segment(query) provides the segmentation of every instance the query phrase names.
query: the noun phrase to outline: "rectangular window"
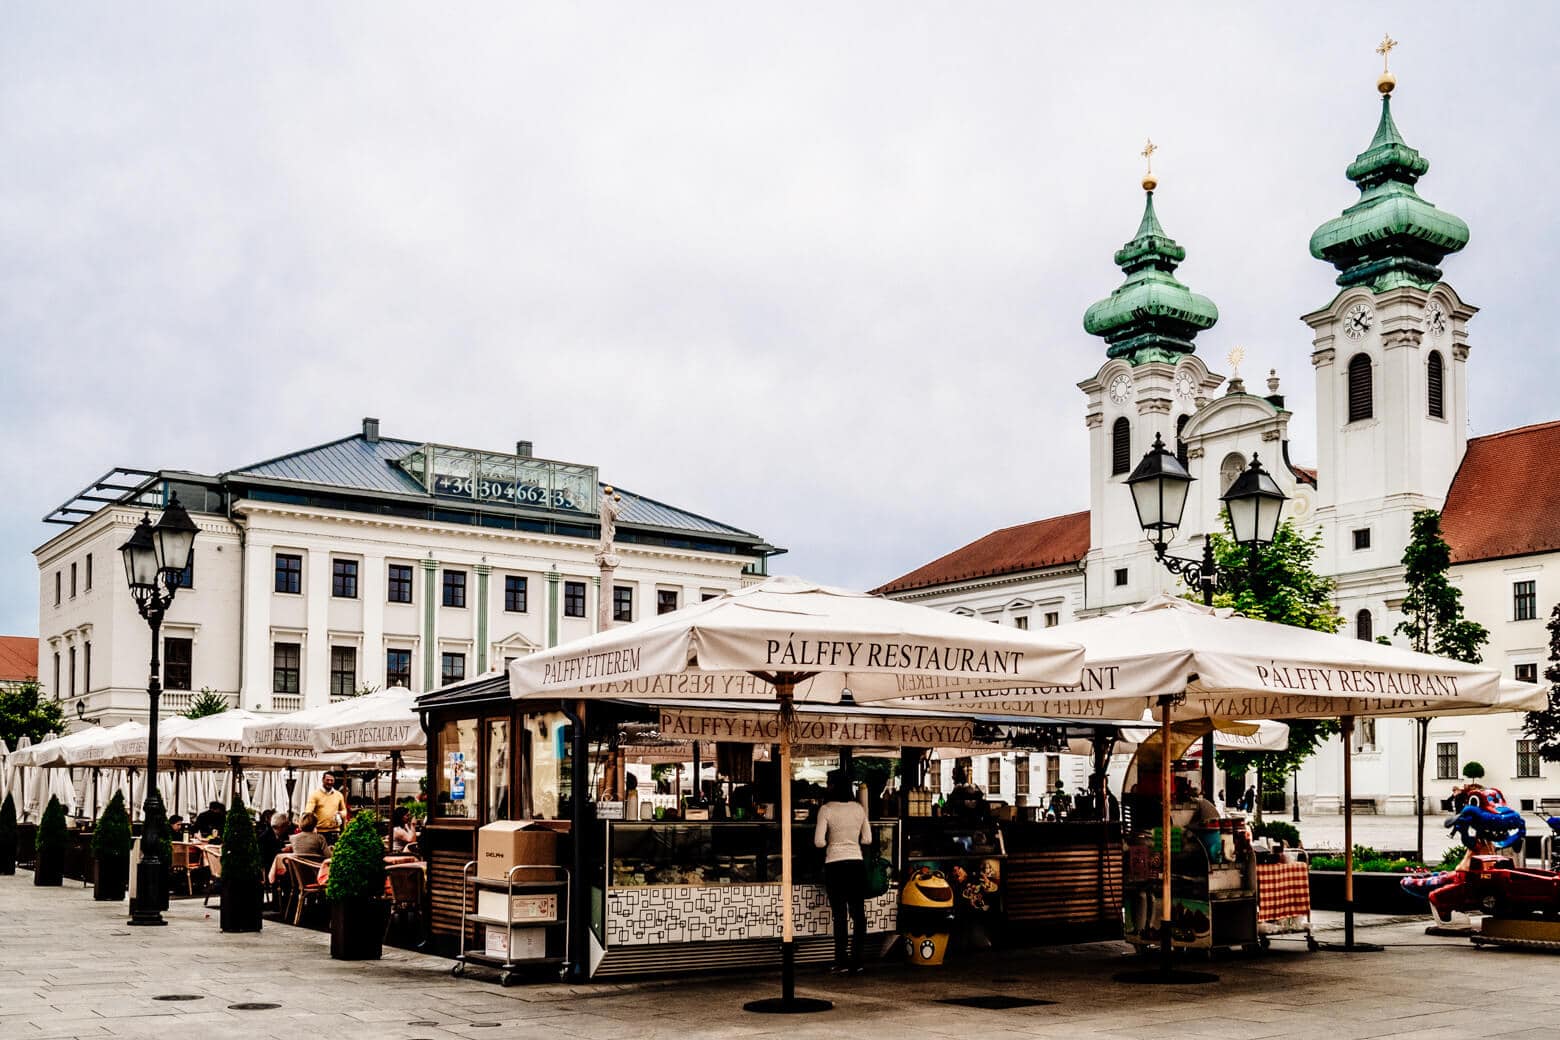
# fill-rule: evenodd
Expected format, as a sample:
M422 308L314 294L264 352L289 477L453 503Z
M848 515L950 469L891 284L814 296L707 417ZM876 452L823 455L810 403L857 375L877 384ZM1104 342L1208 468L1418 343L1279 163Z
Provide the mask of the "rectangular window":
M349 697L355 695L357 687L356 664L356 648L352 647L332 646L330 653L330 696L335 697Z
M195 555L192 549L190 557L185 567L179 573L174 583L178 588L189 589L193 588L193 580Z
M461 681L465 678L465 654L445 652L441 656L441 673L442 685L447 685Z
M1536 580L1531 580L1514 582L1513 587L1513 619L1517 621L1536 619Z
M703 591L701 594L701 602L706 602L715 599L720 594L708 591Z
M436 765L429 770L434 774L435 790L434 814L448 817L475 818L477 814L480 788L477 784L480 762L478 758L478 719L461 719L445 722L438 736Z
M85 557L85 574L84 591L91 591L93 586L93 553L87 553Z
M995 755L988 759L988 795L995 797L1001 793L1001 757Z
M1055 627L1059 624L1059 612L1046 612L1044 624L1046 628Z
M56 651L53 655L53 687L52 692L55 700L60 700L62 696L61 677L62 679L61 662L61 654Z
M1015 796L1021 795L1026 796L1030 793L1030 760L1028 755L1016 755L1014 760L1015 770Z
M1436 747L1436 773L1437 779L1446 780L1458 779L1458 746L1456 742L1437 742Z
M388 564L387 591L387 602L409 604L413 602L413 569L411 565L395 564Z
M512 815L510 801L510 757L509 720L504 718L487 720L486 773L487 779L484 818L486 822L510 819Z
M1028 630L1029 626L1029 618L1026 616L1019 616L1014 619L1015 627L1020 630Z
M397 648L391 648L386 650L386 668L385 679L387 687L394 686L409 688L411 684L412 654L411 649Z
M184 691L192 690L192 654L193 640L189 638L166 637L164 641L163 670L163 684L166 689Z
M658 615L670 613L678 609L679 593L675 590L657 590L657 611Z
M273 647L273 693L284 694L298 694L300 690L301 651L298 643L275 643Z
M1353 530L1353 546L1356 551L1361 550L1369 549L1371 545L1371 530L1367 528Z
M77 652L75 647L70 647L68 651L68 679L69 697L76 697L76 662Z
M83 688L85 692L90 693L92 688L91 683L92 645L90 641L85 641L83 648Z
M332 559L332 597L357 599L358 591L358 564L356 560L340 559Z
M274 591L278 593L291 594L301 594L302 588L301 580L302 556L297 554L278 553L275 557L274 570Z
M1514 666L1514 677L1517 681L1533 683L1538 683L1538 667L1536 663L1521 663Z
M62 573L57 570L55 575L54 606L59 606L62 601Z
M1114 573L1114 582L1116 587L1125 587L1128 583L1128 569L1124 568L1117 568Z
M447 570L442 573L442 601L444 606L462 608L466 607L466 572Z
M77 564L73 562L70 566L70 594L71 598L75 598L78 593L78 584L77 579L78 575Z
M613 586L613 621L618 622L633 622L633 588L624 586Z
M1046 756L1046 791L1047 795L1054 794L1060 781L1061 761L1059 755L1052 754Z
M525 613L528 609L528 579L523 576L507 575L505 579L504 592L504 611L509 612Z
M574 582L570 581L564 583L564 616L582 618L586 616L586 607L585 584L581 582Z
M1537 778L1541 775L1539 771L1540 757L1538 751L1538 742L1530 739L1519 739L1516 743L1516 777L1521 778Z

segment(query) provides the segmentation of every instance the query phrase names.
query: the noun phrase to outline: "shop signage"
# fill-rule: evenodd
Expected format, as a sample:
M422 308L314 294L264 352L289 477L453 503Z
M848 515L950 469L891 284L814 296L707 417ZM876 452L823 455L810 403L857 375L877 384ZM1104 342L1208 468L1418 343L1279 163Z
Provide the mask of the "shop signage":
M856 747L924 747L969 746L974 742L973 723L968 720L878 717L803 712L796 716L791 733L793 742ZM780 739L780 719L776 712L750 711L729 711L670 708L660 711L660 737L667 739L697 739L742 743L774 743Z
M619 799L609 801L597 801L596 806L596 818L602 820L621 820L625 818L625 803Z

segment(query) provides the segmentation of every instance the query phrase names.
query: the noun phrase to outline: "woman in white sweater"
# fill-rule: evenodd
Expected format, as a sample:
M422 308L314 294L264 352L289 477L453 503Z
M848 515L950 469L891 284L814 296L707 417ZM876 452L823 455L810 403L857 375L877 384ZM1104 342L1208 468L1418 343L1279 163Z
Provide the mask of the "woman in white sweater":
M866 811L853 797L849 779L841 769L830 773L828 800L819 808L815 830L815 847L825 849L825 880L832 914L835 945L834 972L860 974L866 937L865 893L866 879L864 849L872 845L872 835ZM853 925L854 941L847 961L846 914Z

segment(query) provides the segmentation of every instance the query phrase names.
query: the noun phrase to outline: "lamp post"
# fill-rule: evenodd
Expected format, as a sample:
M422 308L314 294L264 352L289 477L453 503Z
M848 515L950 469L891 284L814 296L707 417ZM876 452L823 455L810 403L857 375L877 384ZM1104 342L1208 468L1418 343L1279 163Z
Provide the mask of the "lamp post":
M1156 559L1173 573L1201 591L1204 605L1211 606L1219 581L1210 535L1204 538L1201 559L1170 556L1168 546L1182 520L1190 486L1194 479L1156 432L1153 445L1127 479L1141 527L1154 547ZM1220 498L1228 511L1234 542L1248 549L1248 565L1255 571L1257 550L1275 539L1286 496L1253 453L1251 464ZM1212 790L1214 783L1214 737L1211 729L1202 742L1202 779L1205 798ZM1163 966L1168 972L1172 958L1172 938L1168 927L1164 927L1162 954ZM1169 748L1165 745L1160 753L1168 759ZM1169 855L1164 862L1169 869Z
M163 862L162 848L166 818L157 784L159 699L162 689L160 674L160 628L189 562L198 529L174 494L155 527L146 513L121 549L131 593L141 614L151 629L151 651L148 687L148 738L141 852L136 874L136 893L129 925L158 926L167 924L160 912L167 907L167 864Z

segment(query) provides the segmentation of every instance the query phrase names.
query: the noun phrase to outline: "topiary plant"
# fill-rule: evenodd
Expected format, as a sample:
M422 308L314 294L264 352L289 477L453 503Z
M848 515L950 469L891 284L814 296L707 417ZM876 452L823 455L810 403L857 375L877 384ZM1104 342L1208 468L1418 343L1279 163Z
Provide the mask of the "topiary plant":
M254 820L240 796L236 794L226 816L221 857L221 882L220 929L225 932L259 931L262 925L263 893L261 866Z
M52 796L40 819L35 845L37 856L34 875L34 884L42 886L57 886L62 885L67 832L65 810L56 796Z
M339 959L378 959L382 953L383 937L387 922L388 904L383 898L385 885L384 846L379 835L379 819L376 813L364 809L350 820L333 848L325 894L331 905L331 957Z
M1476 761L1470 761L1462 768L1462 775L1469 780L1480 780L1486 775L1485 770L1482 764Z
M116 901L123 898L128 885L129 860L132 843L132 831L122 792L116 791L97 822L92 836L91 847L96 866L94 898L100 901Z
M332 851L325 894L328 899L335 901L378 898L383 895L385 882L384 846L378 832L379 818L372 810L362 810L355 814L343 830Z
M11 794L7 793L3 803L0 803L0 875L15 875L18 846L17 823L15 805Z

